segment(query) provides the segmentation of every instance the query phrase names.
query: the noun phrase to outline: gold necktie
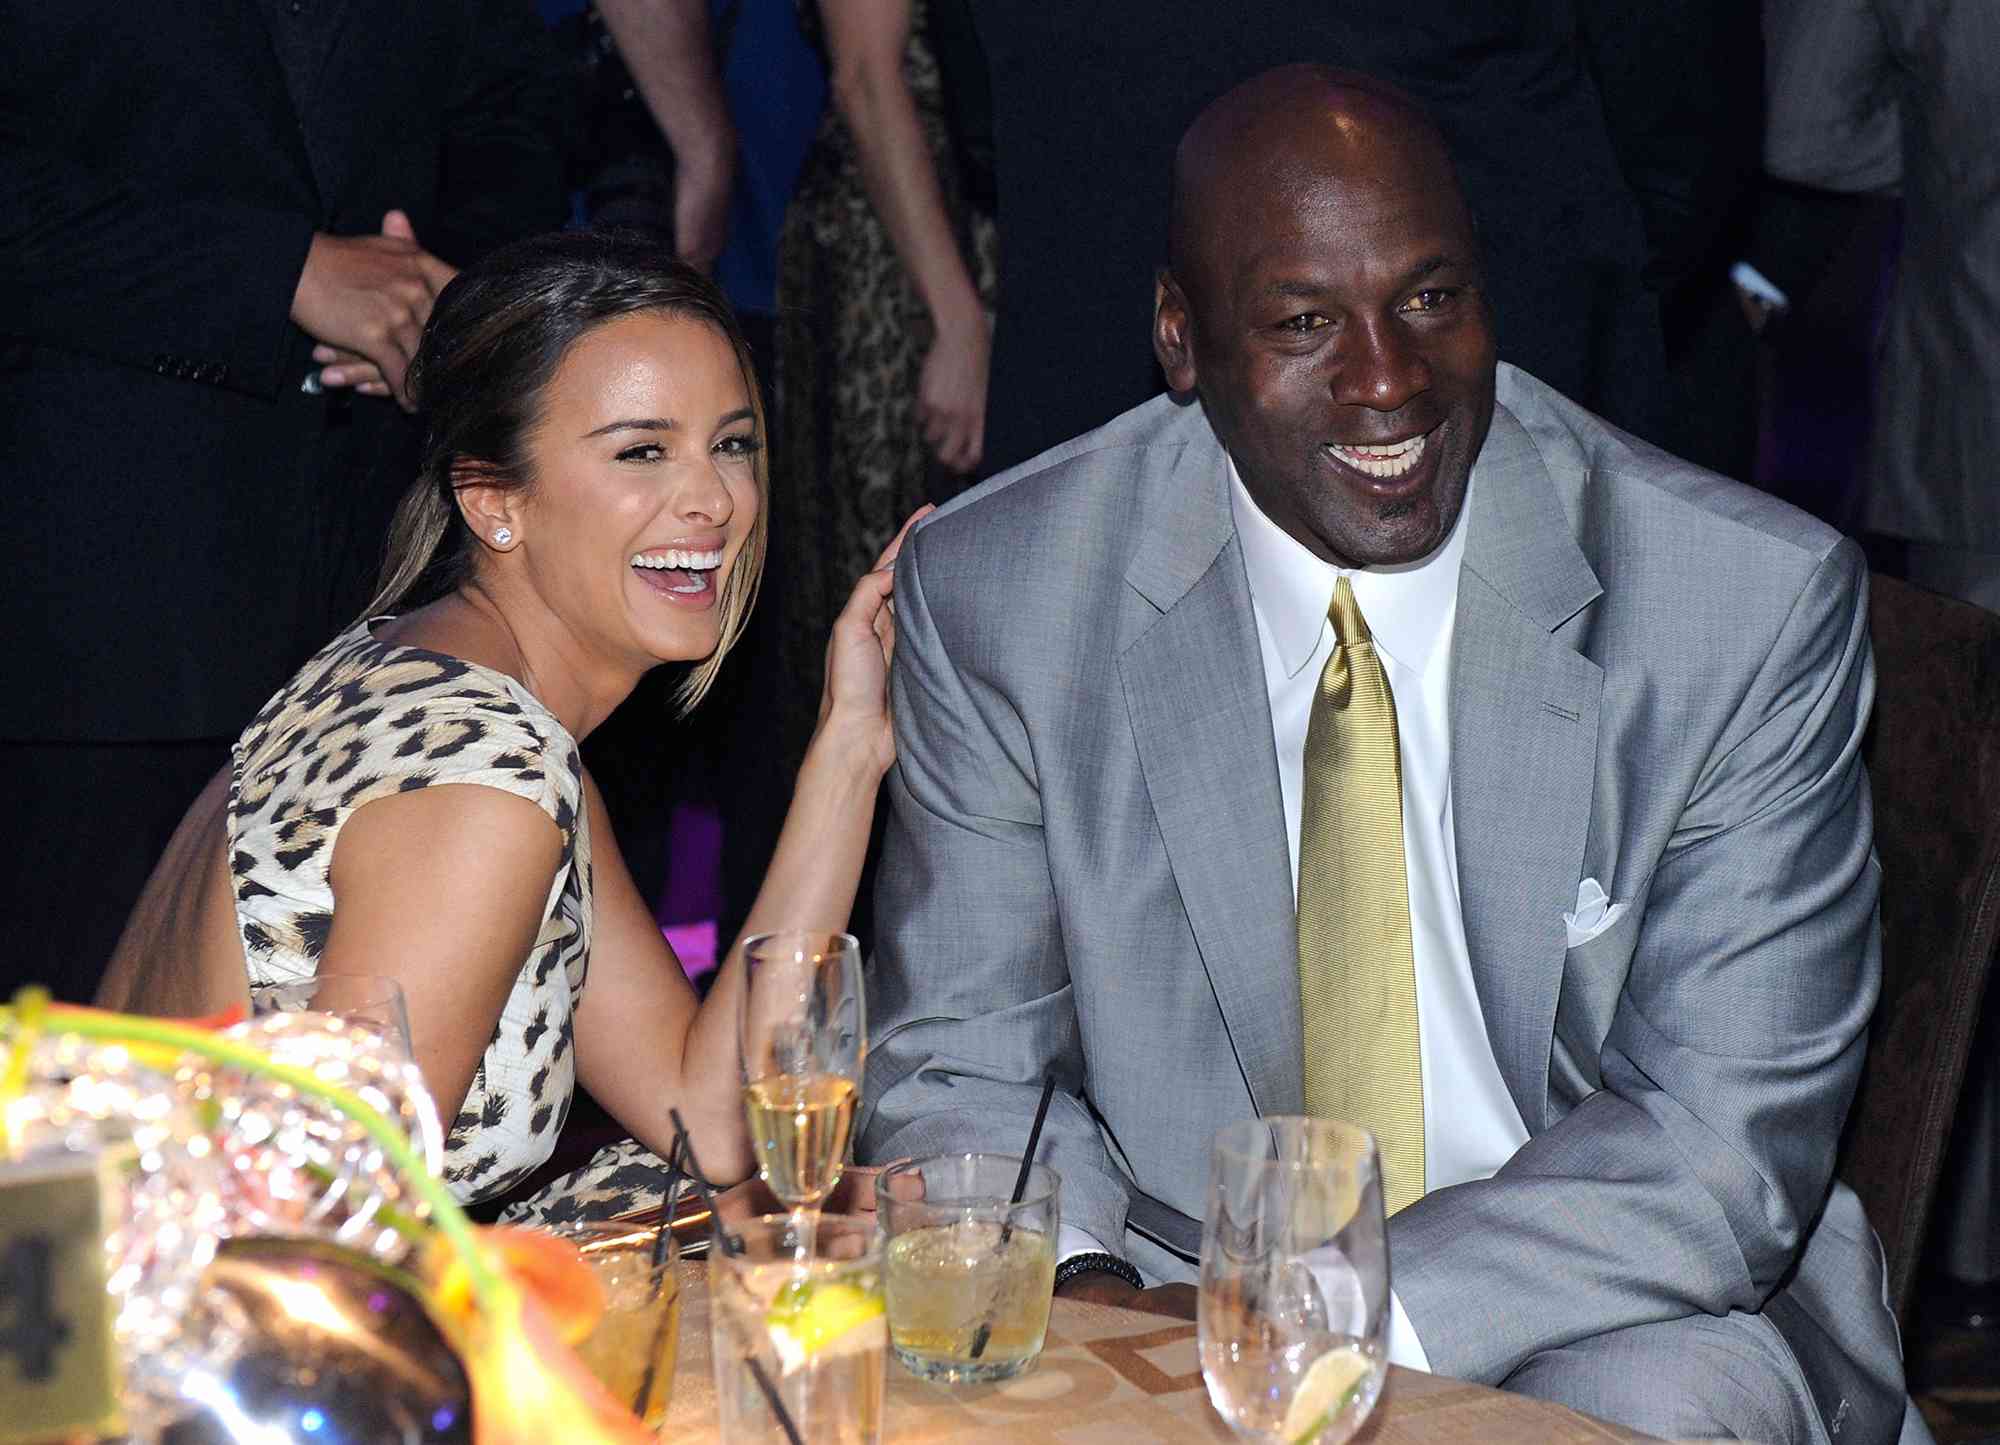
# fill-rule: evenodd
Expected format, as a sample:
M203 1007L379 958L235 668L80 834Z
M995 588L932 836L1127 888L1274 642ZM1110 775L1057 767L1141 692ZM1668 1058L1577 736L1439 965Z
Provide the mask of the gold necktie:
M1329 612L1337 641L1321 674L1310 717L1304 755L1298 890L1298 946L1304 1045L1304 1100L1307 1114L1347 1120L1373 1132L1381 1155L1385 1206L1391 1213L1423 1196L1425 1181L1423 1104L1415 978L1404 845L1396 719L1390 685L1346 576L1341 576Z

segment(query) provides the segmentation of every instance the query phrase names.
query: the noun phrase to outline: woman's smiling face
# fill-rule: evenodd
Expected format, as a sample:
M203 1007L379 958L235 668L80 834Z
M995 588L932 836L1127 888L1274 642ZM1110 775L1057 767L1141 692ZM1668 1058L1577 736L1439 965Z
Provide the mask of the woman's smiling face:
M642 312L603 322L572 345L544 391L540 416L526 442L532 486L518 504L519 560L537 596L590 655L642 671L660 662L695 661L712 654L721 641L723 589L763 504L754 461L764 439L758 435L747 382L729 340L707 323L670 313Z

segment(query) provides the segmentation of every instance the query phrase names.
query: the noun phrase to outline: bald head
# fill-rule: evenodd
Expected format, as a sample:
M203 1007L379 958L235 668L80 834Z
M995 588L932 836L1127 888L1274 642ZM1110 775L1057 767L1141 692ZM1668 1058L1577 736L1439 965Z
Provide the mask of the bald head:
M1245 81L1210 103L1191 124L1176 149L1169 218L1168 265L1184 285L1195 282L1201 271L1222 261L1231 242L1242 243L1240 227L1248 198L1293 190L1312 178L1331 174L1361 176L1396 171L1430 176L1464 207L1444 137L1417 103L1397 88L1374 76L1324 65L1294 64L1266 71Z
M1194 394L1258 509L1315 556L1337 566L1394 565L1418 560L1451 534L1495 406L1496 345L1468 211L1440 134L1408 97L1372 78L1315 66L1292 66L1258 75L1212 104L1191 126L1176 155L1170 266L1157 280L1153 347L1172 391Z

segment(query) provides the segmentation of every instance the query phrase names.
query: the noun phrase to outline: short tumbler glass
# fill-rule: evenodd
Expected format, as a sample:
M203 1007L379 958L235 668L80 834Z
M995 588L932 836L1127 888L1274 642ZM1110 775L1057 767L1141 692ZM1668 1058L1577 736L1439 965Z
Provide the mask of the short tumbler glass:
M676 1269L677 1251L670 1229L662 1247L658 1223L574 1222L552 1229L575 1246L605 1292L605 1311L589 1334L576 1348L577 1355L613 1397L634 1410L649 1428L659 1429L670 1405L678 1354L681 1297Z
M890 1165L876 1178L877 1210L887 1242L885 1267L891 1348L899 1363L923 1379L948 1382L1001 1380L1017 1375L1034 1363L1043 1348L1051 1305L1059 1213L1060 1177L1046 1165L1032 1165L1020 1203L1009 1203L1022 1165L1018 1156L970 1153L919 1158Z

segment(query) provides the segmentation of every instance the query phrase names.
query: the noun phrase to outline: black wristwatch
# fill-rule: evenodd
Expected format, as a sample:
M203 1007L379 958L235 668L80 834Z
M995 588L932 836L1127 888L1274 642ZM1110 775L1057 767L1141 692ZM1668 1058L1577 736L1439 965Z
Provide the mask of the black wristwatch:
M1143 1278L1138 1270L1127 1261L1111 1253L1099 1251L1076 1254L1062 1261L1055 1271L1053 1289L1057 1292L1074 1277L1089 1272L1106 1272L1119 1278L1135 1289L1144 1289Z

